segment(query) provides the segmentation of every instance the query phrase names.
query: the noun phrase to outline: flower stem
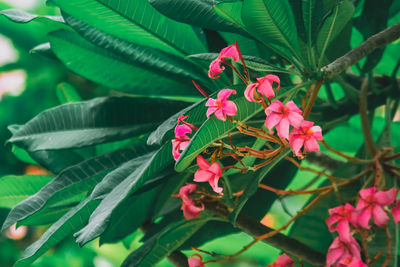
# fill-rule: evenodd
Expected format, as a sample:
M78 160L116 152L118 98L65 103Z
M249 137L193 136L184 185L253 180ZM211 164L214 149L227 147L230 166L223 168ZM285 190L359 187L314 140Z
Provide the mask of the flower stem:
M377 151L375 144L372 137L369 120L368 121L367 104L367 97L369 84L368 82L368 78L365 78L362 83L360 93L359 110L360 112L362 128L364 136L366 146L372 158L376 155Z
M315 83L309 100L304 110L303 115L304 119L307 119L310 113L316 99L320 89L322 85L324 80L322 78Z

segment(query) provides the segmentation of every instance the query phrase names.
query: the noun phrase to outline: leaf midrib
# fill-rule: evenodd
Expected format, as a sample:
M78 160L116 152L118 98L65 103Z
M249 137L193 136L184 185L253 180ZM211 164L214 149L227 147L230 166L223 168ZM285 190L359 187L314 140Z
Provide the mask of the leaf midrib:
M325 51L327 47L327 45L330 41L331 35L333 31L333 28L336 23L337 17L339 10L339 6L336 6L334 16L330 27L328 33L328 35L324 43L323 48L321 52L320 57L318 63L319 67L322 63L322 59L323 61Z

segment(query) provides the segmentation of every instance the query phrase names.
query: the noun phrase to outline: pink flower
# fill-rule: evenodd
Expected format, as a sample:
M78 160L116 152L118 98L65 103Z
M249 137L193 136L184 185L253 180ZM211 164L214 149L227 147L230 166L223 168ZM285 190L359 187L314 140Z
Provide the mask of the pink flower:
M372 187L360 191L360 195L361 197L357 205L356 209L359 214L358 217L358 223L362 228L370 229L369 222L372 216L374 220L374 223L378 226L384 226L387 222L390 219L384 210L384 206L391 205L395 200L397 192L395 188L393 188L387 191L381 191L375 192L376 188Z
M198 254L194 254L193 256L188 258L188 263L189 267L202 267L206 266L202 263L202 257ZM196 256L198 257L195 257Z
M301 124L299 128L296 128L292 130L289 136L289 142L290 146L294 152L297 156L301 156L300 150L304 144L306 152L319 151L320 149L317 140L322 140L322 132L320 126L312 126L315 124L312 122L304 120Z
M258 87L258 90L257 90L259 94L264 95L268 98L271 98L275 96L275 92L274 91L280 90L280 81L279 77L275 75L269 74L264 77L260 78L257 78L257 82L248 85L245 90L244 95L248 101L253 102L261 102L261 100L256 100L255 97L255 91ZM274 82L278 84L277 88L273 90L273 84Z
M352 237L351 237L349 242L345 242L341 241L339 237L336 237L331 245L328 250L326 262L327 267L330 267L331 265L338 266L348 266L346 265L342 265L347 262L350 263L354 258L357 259L361 259L360 251L360 247L356 240Z
M400 220L400 199L396 200L395 205L392 207L391 212L392 210L392 215L394 219L394 220L397 224Z
M216 162L211 165L200 155L198 155L197 158L197 163L200 168L194 175L194 181L197 182L209 182L210 186L212 187L213 191L221 195L223 195L222 193L223 189L222 187L218 187L218 181L219 179L222 175L222 171L220 166L218 162Z
M330 217L326 221L330 232L337 231L341 240L349 243L351 239L349 222L356 226L356 215L354 211L355 210L353 206L347 203L347 204L330 209L329 210ZM338 223L335 225L333 224Z
M266 266L268 267L294 267L294 263L295 263L292 259L285 254L283 254L279 256L273 264L270 264Z
M191 197L191 195L195 192L196 188L196 184L189 184L180 188L179 194L174 196L181 198L183 202L181 208L183 212L185 218L188 220L196 219L200 213L200 212L204 210L204 205L205 204L201 203L201 207L197 207L194 202L194 201Z
M231 45L222 49L219 55L215 60L211 62L208 73L208 76L213 79L217 79L221 76L214 76L219 74L226 68L223 66L221 66L222 61L226 58L230 58L234 60L236 63L239 59L239 51L235 43Z
M265 127L271 130L276 125L277 132L279 137L289 139L289 124L296 128L300 127L303 120L304 120L302 116L302 112L296 105L293 101L290 101L285 104L285 107L279 100L275 100L266 108L265 112L267 116L265 124Z
M172 144L173 148L172 151L173 157L176 161L177 160L181 154L181 150L182 152L186 147L190 140L190 138L185 134L189 134L192 133L192 129L198 129L193 125L184 121L188 116L185 116L181 115L178 119L177 125L174 132L175 132L175 139L172 140ZM178 124L181 123L183 124Z
M206 114L208 119L210 115L214 113L216 117L220 120L224 121L226 120L226 116L235 116L237 113L237 109L236 104L232 101L226 99L232 94L236 94L236 90L227 89L223 89L218 93L216 101L215 99L209 98L205 105L209 107Z

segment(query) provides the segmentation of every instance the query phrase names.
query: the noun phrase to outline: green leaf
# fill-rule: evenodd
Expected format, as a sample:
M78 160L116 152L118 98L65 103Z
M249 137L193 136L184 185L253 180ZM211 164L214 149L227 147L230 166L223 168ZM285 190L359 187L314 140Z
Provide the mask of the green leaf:
M319 55L318 66L321 66L323 58L324 58L326 49L327 49L330 43L342 30L351 18L354 12L354 7L351 2L346 0L346 1L341 2L336 6L333 9L325 19L318 33L317 38L317 48Z
M70 102L77 102L82 101L81 97L80 97L75 88L71 85L67 83L62 83L57 85L56 92L58 98L61 103L62 104Z
M219 17L213 10L213 6L220 3L222 1L202 0L149 0L150 4L160 12L168 17L173 19L177 21L185 23L203 28L212 29L218 31L222 31L243 33L244 31L239 27L235 24L225 20Z
M370 257L375 257L378 253L382 252L382 255L370 266L378 267L383 265L387 256L387 247L388 239L384 229L378 228L372 236L372 240L367 243L367 250ZM388 228L391 236L390 259L386 266L398 266L398 234L399 233L398 224L394 223L391 219L388 222Z
M247 29L255 38L259 39L262 43L279 51L281 55L287 58L291 61L299 58L299 46L297 38L296 24L295 23L293 13L288 2L286 1L264 0L243 0L242 19Z
M161 73L165 73L164 75L172 76L179 80L186 79L188 84L193 79L202 81L206 83L210 80L206 74L206 71L186 59L172 54L131 43L109 34L106 34L66 14L64 14L65 21L82 36L91 43L115 54L129 63L150 71Z
M74 103L68 103L48 110L41 113L30 121L17 129L8 141L30 151L53 149L75 148L93 145L101 143L109 142L143 134L155 128L156 121L166 117L171 108L170 104L174 103L173 109L185 106L184 103L150 99L119 97L111 97L107 98L98 98L84 102ZM152 112L143 112L145 109Z
M43 23L54 23L54 22L63 24L64 22L63 18L59 16L40 16L35 14L31 14L22 10L14 9L6 9L8 10L4 10L0 11L0 15L3 15L12 21L18 23L27 23L32 21L35 20L39 21Z
M114 209L118 207L124 200L138 190L147 182L153 178L167 167L173 163L172 152L172 145L170 141L157 151L152 156L133 172L130 174L120 183L103 199L101 203L96 209L91 216L88 225L80 231L75 234L77 242L82 245L90 241L102 233L106 228L110 217ZM94 191L92 194L96 194Z
M190 54L196 51L205 51L206 48L197 35L191 26L176 22L163 16L154 9L147 0L124 1L116 0L71 0L69 1L59 0L52 1L61 8L61 10L101 31L132 43L157 49L180 56Z
M41 237L27 248L22 255L20 260L15 264L16 267L23 266L28 266L32 263L39 257L52 247L65 238L74 231L82 227L86 224L88 218L99 202L98 200L84 200L77 206L73 208L49 228L47 230Z
M48 184L42 188L39 192L18 204L9 214L3 225L3 229L7 228L13 224L26 218L43 208L50 199L57 194L58 197L53 198L53 202L62 202L66 197L71 195L65 192L72 186L75 185L81 190L82 182L93 177L103 175L108 171L127 161L133 157L140 154L144 151L138 147L129 149L121 150L93 158L70 167L62 172ZM74 194L73 189L72 191L72 197ZM89 190L90 185L86 190Z
M108 87L114 89L143 96L155 97L176 96L193 96L195 92L192 85L185 81L180 81L169 76L169 73L156 72L145 69L138 65L133 65L125 59L107 50L93 45L75 33L66 31L58 31L50 34L49 38L53 52L69 69L86 78ZM134 58L143 56L140 54Z
M54 178L49 176L35 175L24 175L22 176L5 176L0 178L0 207L10 209L28 197L34 194L38 191L49 182Z
M127 257L121 266L125 267L136 266L134 267L149 266L153 266L162 259L178 248L207 222L211 219L210 215L203 213L199 219L193 220L180 219L180 220L170 224L160 232L145 242L142 246Z
M196 157L200 153L209 146L209 144L217 140L229 132L236 128L236 124L231 122L218 120L213 114L209 119L207 119L193 136L190 142L178 160L175 165L175 170L180 172L187 168ZM237 116L233 118L244 122L262 110L262 106L258 104L247 101L243 95L243 90L240 88L235 96L231 97L237 106L238 110Z
M15 156L17 159L28 164L38 165L38 163L30 156L28 152L14 145L13 144L11 151Z

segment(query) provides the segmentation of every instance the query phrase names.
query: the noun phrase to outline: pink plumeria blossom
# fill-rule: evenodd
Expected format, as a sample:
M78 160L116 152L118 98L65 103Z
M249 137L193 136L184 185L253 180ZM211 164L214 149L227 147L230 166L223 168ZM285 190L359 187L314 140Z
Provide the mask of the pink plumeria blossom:
M194 255L188 258L188 263L189 267L205 267L205 265L203 264L201 255L197 254L194 254Z
M397 191L395 188L385 191L380 191L376 192L376 187L371 187L360 191L360 195L361 197L356 207L356 211L358 212L358 225L364 228L369 229L370 227L369 222L372 216L376 225L381 227L385 225L389 219L389 218L384 209L385 206L390 205L394 202L396 197Z
M293 151L297 156L301 156L300 150L304 144L305 151L310 152L317 151L321 150L317 141L318 140L322 140L322 129L318 126L312 126L315 124L312 122L304 120L301 124L299 128L296 128L292 130L289 136L289 144Z
M293 101L289 101L284 105L280 100L275 100L266 108L265 113L267 116L265 123L265 127L271 130L276 125L277 132L279 137L289 139L289 125L296 127L294 128L299 128L304 120L302 116L302 112L296 105Z
M192 133L192 129L198 129L193 125L184 121L188 116L187 116L180 115L178 119L177 125L174 132L175 134L175 139L172 140L172 144L173 148L172 151L173 157L176 161L177 160L181 154L181 152L185 149L187 145L190 141L190 138L185 134L189 134Z
M273 264L270 264L266 266L268 267L294 267L294 265L295 261L294 261L289 257L285 254L283 254L279 256Z
M275 96L275 92L274 91L280 90L280 81L279 77L275 75L269 74L264 77L261 78L257 78L257 82L248 85L245 90L244 95L247 100L251 102L261 102L261 100L257 100L255 97L256 89L259 94L265 96L270 99L271 98ZM273 83L277 83L278 85L274 90L273 86Z
M396 200L395 204L392 208L391 210L393 218L394 218L395 223L396 223L400 222L400 199L399 199L397 200Z
M334 266L348 266L343 264L347 262L349 263L353 261L353 259L361 259L360 247L356 240L352 236L349 242L345 242L336 237L331 245L328 250L326 262L327 267Z
M356 215L354 207L347 203L344 205L340 206L330 209L329 208L329 213L330 217L325 220L329 228L329 231L332 232L337 231L341 240L345 242L350 242L351 238L349 222L356 226Z
M208 76L213 79L216 79L220 77L218 74L222 73L222 71L226 68L223 66L221 66L221 64L225 59L226 58L230 58L236 62L238 62L239 58L240 58L239 54L239 50L236 44L233 44L229 46L222 49L219 55L215 60L211 62L208 73Z
M184 217L188 220L197 219L200 213L200 212L204 210L204 205L205 204L201 203L201 207L196 206L194 201L191 197L191 196L195 191L197 186L194 184L188 184L182 187L181 187L178 195L174 195L174 197L178 197L182 199L182 204L181 208L183 212Z
M211 114L215 114L216 117L220 120L224 121L226 120L226 116L235 116L237 113L237 108L236 104L232 101L226 99L232 94L236 94L236 91L231 89L222 89L218 94L216 100L211 98L209 98L205 105L209 107L206 114L208 119Z
M218 186L218 181L221 176L222 178L222 171L220 166L218 162L214 162L213 164L209 164L201 155L197 155L197 163L200 168L194 175L194 181L197 182L209 182L210 186L212 187L213 191L221 195L222 195L223 188Z

